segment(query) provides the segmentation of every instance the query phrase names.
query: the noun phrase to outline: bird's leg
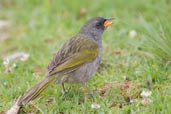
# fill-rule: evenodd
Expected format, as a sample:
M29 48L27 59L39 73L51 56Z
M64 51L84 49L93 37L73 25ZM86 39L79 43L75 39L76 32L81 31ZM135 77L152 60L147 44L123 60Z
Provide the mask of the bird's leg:
M71 88L71 85L69 88L65 89L64 83L62 83L62 94L64 94L68 93Z
M67 91L66 91L64 83L62 83L62 88L61 92L62 94L62 98L63 100L66 99L66 95Z
M71 85L69 88L68 87L66 91L65 87L63 82L62 85L62 90L61 91L62 95L63 99L62 97L63 100L67 98L67 95L70 89L71 89Z
M62 94L64 95L66 92L65 87L63 82L62 84Z

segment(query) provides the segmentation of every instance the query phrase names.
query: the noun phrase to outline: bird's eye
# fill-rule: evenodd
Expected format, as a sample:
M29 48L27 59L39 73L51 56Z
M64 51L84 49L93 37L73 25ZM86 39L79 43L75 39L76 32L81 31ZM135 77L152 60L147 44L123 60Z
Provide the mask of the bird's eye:
M97 23L96 25L96 29L97 27L98 29L101 27L101 23Z

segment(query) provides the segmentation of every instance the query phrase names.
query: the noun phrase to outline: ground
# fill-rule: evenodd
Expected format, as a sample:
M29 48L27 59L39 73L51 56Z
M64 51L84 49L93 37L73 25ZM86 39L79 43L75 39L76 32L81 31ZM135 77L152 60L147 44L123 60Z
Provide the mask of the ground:
M93 91L93 95L88 97L81 86L77 84L66 84L67 88L71 88L67 94L62 95L61 90L61 85L52 85L35 100L30 104L22 108L21 113L64 114L72 113L85 114L95 113L104 114L108 113L125 114L171 114L171 82L170 63L166 63L155 57L152 53L147 50L143 50L144 39L143 32L140 30L145 26L144 19L149 25L154 25L161 19L171 19L170 13L171 11L171 2L168 0L162 0L158 1L154 0L131 0L127 1L123 0L94 0L96 1L87 0L83 3L80 1L76 1L58 0L60 1L50 0L0 0L0 68L0 114L3 113L13 105L18 97L35 84L46 76L46 68L54 53L57 52L64 43L78 32L81 26L90 18L96 16L110 17L115 18L113 25L106 30L103 36L103 59L100 67L95 75L89 80L87 84L90 90ZM14 59L10 60L10 62L3 60L19 52L20 56ZM21 59L21 56L27 58ZM144 91L146 95L142 95Z

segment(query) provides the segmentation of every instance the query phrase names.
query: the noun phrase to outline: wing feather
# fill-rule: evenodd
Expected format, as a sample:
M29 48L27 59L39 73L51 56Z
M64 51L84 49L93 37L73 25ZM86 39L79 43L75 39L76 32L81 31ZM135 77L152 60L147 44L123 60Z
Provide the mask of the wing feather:
M48 67L48 71L49 75L53 75L60 72L64 73L68 73L73 71L80 67L79 66L84 64L85 63L93 61L98 55L98 46L93 40L86 38L82 36L78 36L74 38L73 38L66 43L54 56Z

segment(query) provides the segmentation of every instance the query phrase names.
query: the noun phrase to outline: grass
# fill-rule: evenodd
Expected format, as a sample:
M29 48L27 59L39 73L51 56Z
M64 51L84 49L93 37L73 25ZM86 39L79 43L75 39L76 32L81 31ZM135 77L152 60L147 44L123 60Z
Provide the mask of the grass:
M170 24L165 18L165 20L158 22L159 23L153 26L150 25L146 22L145 21L144 27L146 31L144 46L145 50L150 52L154 54L157 58L161 59L166 62L170 62L171 54L171 44L170 46L171 42L171 33Z
M169 0L162 0L158 1L154 0L144 0L140 1L134 0L127 2L123 0L111 0L107 2L104 0L98 0L92 1L88 0L83 4L79 1L68 2L67 0L50 1L46 0L42 1L28 0L0 0L0 20L7 20L10 22L10 26L6 28L0 28L0 34L7 34L8 38L3 41L0 40L0 107L0 113L4 113L11 106L14 104L18 96L22 94L39 81L46 75L46 68L52 56L62 45L66 41L79 31L79 28L90 18L95 16L112 17L116 18L114 25L106 30L103 36L103 60L101 66L95 76L87 83L88 87L95 91L92 97L86 100L81 86L67 84L67 87L72 87L68 94L65 97L61 95L61 85L53 85L46 90L40 97L33 101L34 105L40 108L44 114L69 113L95 113L104 114L108 113L125 114L133 114L137 113L144 114L167 114L171 113L170 105L171 95L171 77L170 64L160 60L165 58L170 62L170 47L166 49L163 45L170 46L170 42L156 45L161 46L161 50L152 45L153 43L149 40L148 43L152 43L144 49L145 41L151 38L151 34L154 41L157 34L156 40L160 40L160 36L158 32L160 28L156 24L160 18L161 20L161 27L169 40L170 36L169 26L165 28L165 27L169 22L162 20L170 20L171 18L170 13L171 9ZM30 54L29 60L23 62L18 60L10 61L11 66L14 62L17 66L9 73L5 73L5 67L3 64L3 58L19 51L24 51ZM144 105L141 102L143 98L139 94L144 90L152 91L152 94L149 98L154 102ZM33 105L26 105L23 110L27 112L40 113ZM134 29L138 34L134 38L130 37L129 32ZM102 106L98 109L94 109L90 107L94 102ZM148 28L147 35L140 30L144 27ZM105 85L107 87L104 94L101 93ZM80 10L85 7L86 13L85 13ZM155 50L155 52L150 50L152 46ZM151 30L149 26L152 26L155 31ZM136 102L131 103L130 100L136 100ZM129 79L125 81L124 76ZM158 56L161 52L163 56ZM142 20L142 16L144 19L147 23ZM166 52L168 55L164 56Z

